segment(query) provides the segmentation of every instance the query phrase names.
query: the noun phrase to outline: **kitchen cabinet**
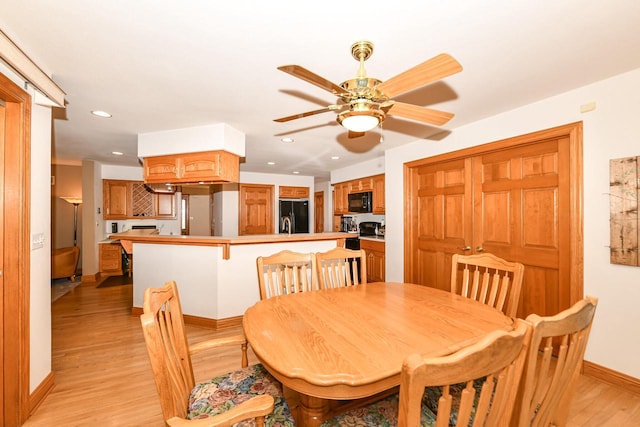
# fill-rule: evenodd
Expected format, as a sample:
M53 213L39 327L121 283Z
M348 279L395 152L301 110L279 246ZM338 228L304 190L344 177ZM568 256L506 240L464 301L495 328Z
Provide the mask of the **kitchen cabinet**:
M349 214L348 207L348 195L354 193L371 191L373 200L372 213L377 214L385 214L385 191L384 174L362 178L355 180L334 184L334 215L340 215Z
M297 199L299 198L308 199L310 192L309 187L282 186L279 186L279 198L292 198Z
M122 246L118 243L106 243L104 244L99 244L99 270L101 276L105 276L122 275Z
M373 184L373 200L372 213L377 214L385 214L385 174L380 174L382 175L377 175L372 178Z
M165 183L180 184L205 182L203 183L239 182L239 156L228 152L219 150L213 151L190 153L145 157L143 161L144 183Z
M371 191L373 190L373 181L372 177L365 177L367 178L362 178L354 180L348 182L349 188L348 194Z
M130 185L129 181L115 180L103 180L103 215L104 219L127 219L129 216L130 203L131 199L130 192Z
M337 215L348 214L348 183L339 183L334 185L334 214Z
M360 248L365 250L367 255L367 281L372 282L385 281L385 241L371 241L373 240L360 239Z
M175 195L168 193L153 193L146 187L142 181L112 180L103 180L103 219L108 220L141 219L153 218L156 219L175 219L176 215L175 204Z

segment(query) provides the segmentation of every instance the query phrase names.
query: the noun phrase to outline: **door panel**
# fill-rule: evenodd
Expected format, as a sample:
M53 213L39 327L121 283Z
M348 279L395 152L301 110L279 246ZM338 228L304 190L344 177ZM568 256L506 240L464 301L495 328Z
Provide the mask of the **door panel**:
M464 159L420 167L415 170L411 182L413 194L417 194L414 227L416 237L411 252L416 258L408 257L412 265L405 271L410 274L406 281L421 284L428 284L439 289L450 290L450 274L451 256L465 246L465 242L471 238L472 206L470 196L470 161Z
M405 250L405 280L448 290L452 253L468 253L489 252L508 260L525 264L525 274L518 316L523 317L531 313L550 315L567 308L581 297L581 266L572 266L572 258L582 261L582 246L572 251L576 241L580 243L582 234L579 202L572 203L572 192L577 193L581 188L581 143L576 136L582 128L570 125L548 131L512 139L469 149L411 163L407 166L408 212L406 216L407 236ZM574 200L580 200L579 195L574 195ZM550 132L558 135L549 137Z
M239 235L269 234L273 233L273 202L274 186L270 185L263 185L241 184L239 190L240 208Z

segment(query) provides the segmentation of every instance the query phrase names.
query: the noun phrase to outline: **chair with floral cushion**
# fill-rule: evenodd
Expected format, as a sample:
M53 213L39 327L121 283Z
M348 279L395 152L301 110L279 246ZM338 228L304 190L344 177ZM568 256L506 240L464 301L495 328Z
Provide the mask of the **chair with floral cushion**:
M510 317L514 318L517 312L524 274L524 266L520 263L507 261L489 253L482 253L473 255L466 255L454 254L452 258L451 292L473 299L498 309Z
M171 281L161 288L149 288L145 290L141 320L144 337L151 364L165 422L170 426L229 426L236 423L243 426L291 426L295 425L283 396L281 385L260 364L248 366L246 339L243 334L223 337L206 341L189 346L185 332L183 316L176 283ZM207 382L196 385L190 355L221 346L239 346L242 353L242 369L215 378Z
M361 249L357 250L348 249L341 247L337 247L325 252L316 253L316 262L318 270L318 281L322 289L343 287L367 283L366 251Z
M426 357L416 354L407 357L403 363L400 381L400 392L366 407L354 409L322 423L321 427L349 426L368 427L391 426L405 427L428 426L490 426L507 425L513 409L513 405L528 348L531 331L530 324L517 319L514 331L495 331L488 334L479 341L450 355L438 357Z
M528 316L526 320L533 325L532 339L514 412L511 425L523 427L542 427L566 425L568 410L579 375L598 300L588 296L555 316L543 317L533 314Z

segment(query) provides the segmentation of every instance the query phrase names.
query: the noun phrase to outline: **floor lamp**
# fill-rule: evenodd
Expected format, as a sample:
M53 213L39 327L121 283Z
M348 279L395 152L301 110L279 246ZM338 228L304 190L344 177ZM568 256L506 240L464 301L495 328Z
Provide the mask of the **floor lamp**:
M79 197L62 197L60 198L71 204L74 206L74 246L77 246L77 224L78 210L78 206L82 203L82 199Z

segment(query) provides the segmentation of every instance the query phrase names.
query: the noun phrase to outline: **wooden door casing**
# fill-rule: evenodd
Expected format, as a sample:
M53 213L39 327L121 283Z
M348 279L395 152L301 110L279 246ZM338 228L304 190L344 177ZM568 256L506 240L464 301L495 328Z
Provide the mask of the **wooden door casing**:
M240 206L239 235L273 234L273 205L274 185L246 184L240 184L239 189L239 200Z
M22 425L29 415L30 407L29 391L30 377L30 342L29 338L30 284L30 201L31 96L0 72L0 103L4 102L4 121L2 153L0 160L0 166L3 170L0 186L0 207L2 218L0 229L0 248L2 275L2 305L3 317L2 328L3 352L1 356L3 388L0 418L0 425Z
M413 162L406 164L405 185L408 193L405 239L405 281L450 290L451 255L458 253L470 254L485 251L510 261L522 262L526 267L518 314L520 318L529 314L552 315L568 307L582 298L583 261L582 232L582 123L576 123Z

